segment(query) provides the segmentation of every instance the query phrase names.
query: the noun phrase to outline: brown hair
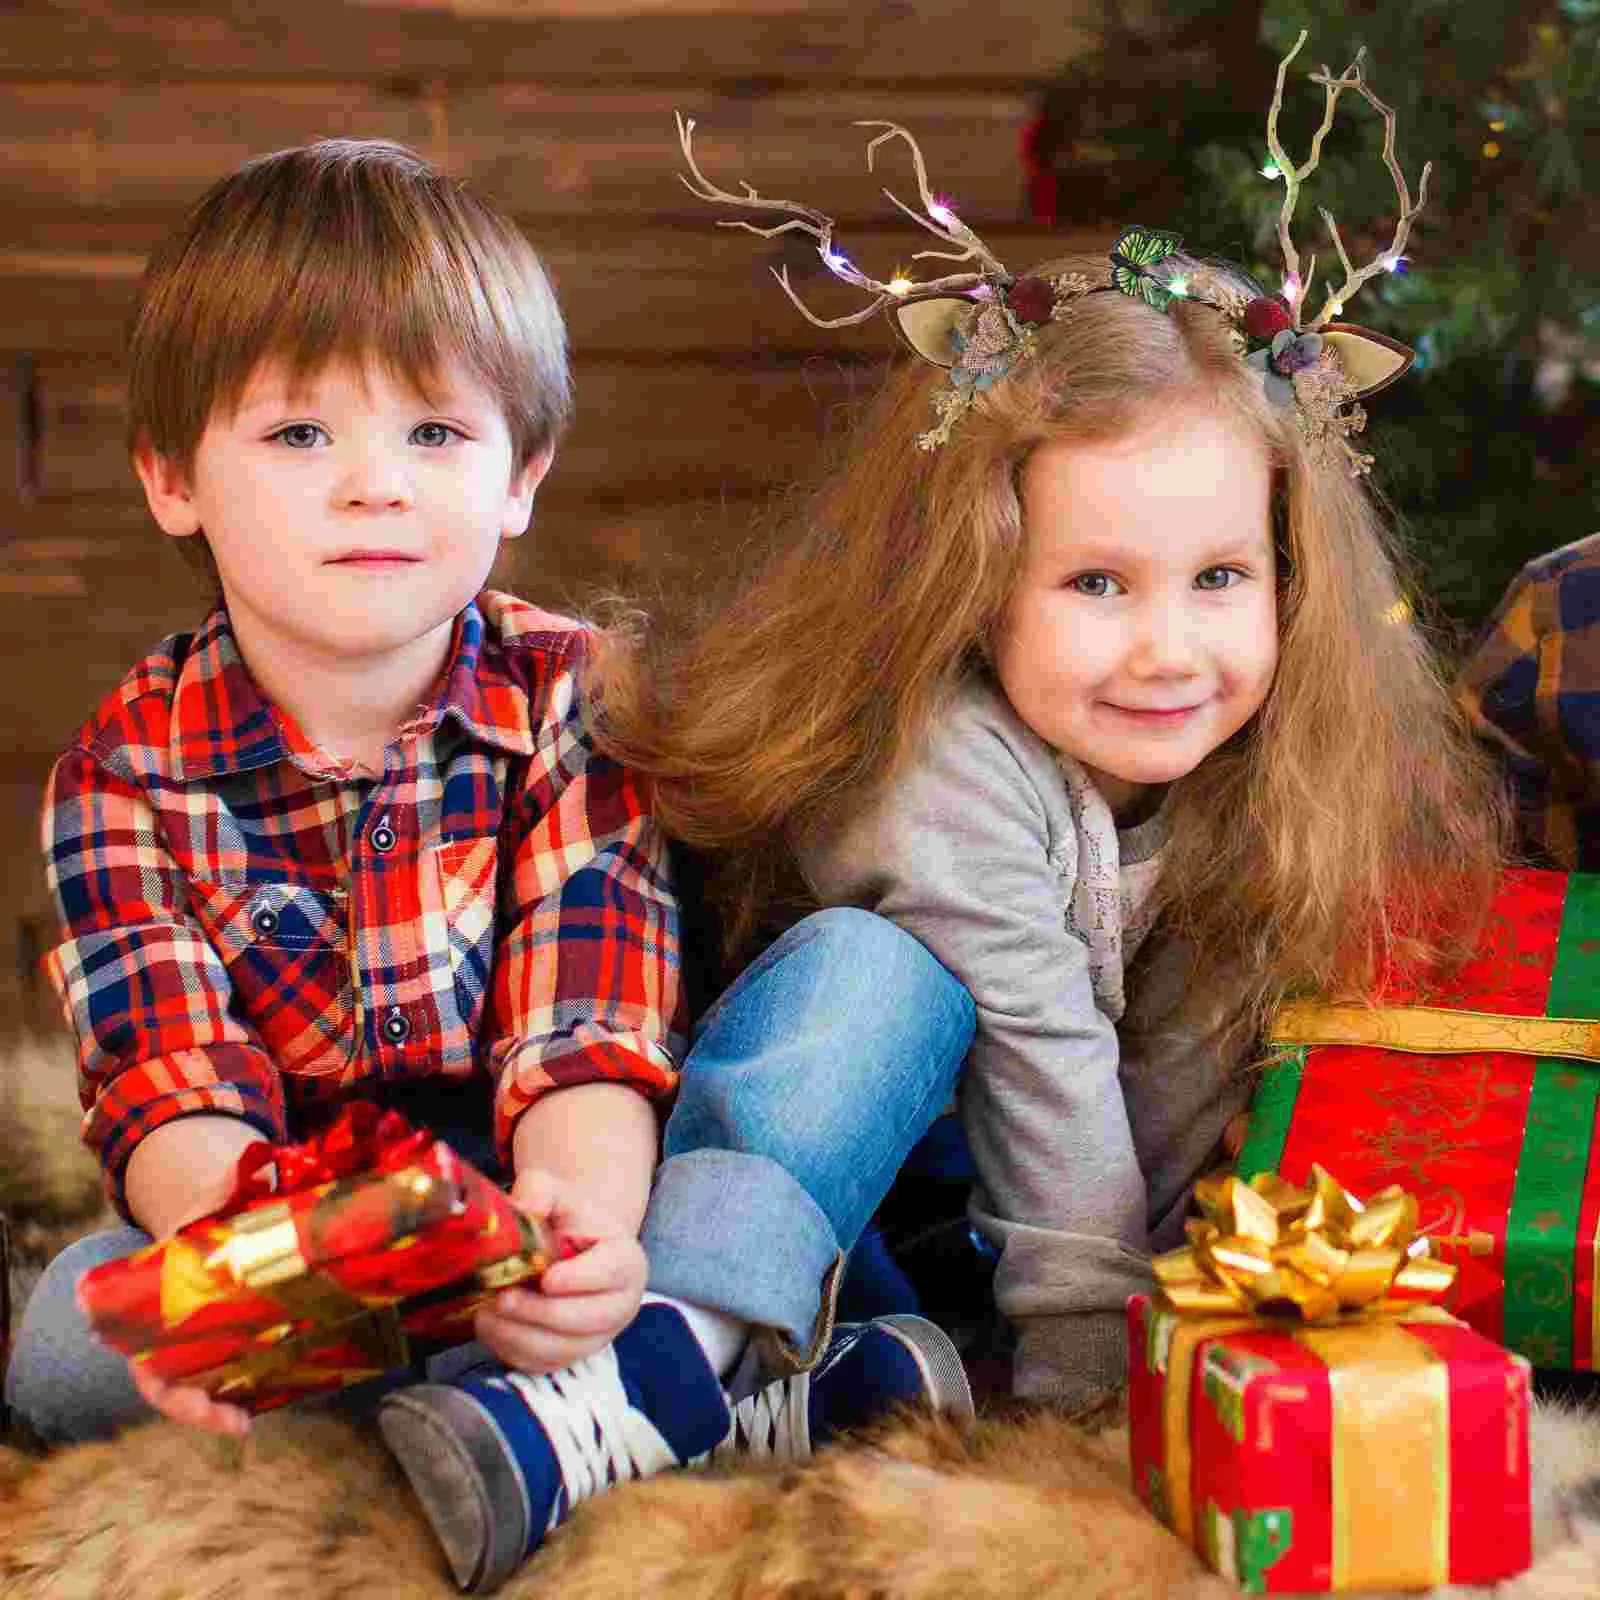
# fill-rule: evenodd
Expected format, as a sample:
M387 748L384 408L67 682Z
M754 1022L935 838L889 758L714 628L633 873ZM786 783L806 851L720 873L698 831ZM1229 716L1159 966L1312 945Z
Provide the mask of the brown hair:
M558 437L572 410L564 324L551 287L533 248L513 224L406 147L386 141L329 140L256 158L214 185L154 252L141 283L130 335L127 439L130 450L144 442L186 472L212 412L236 410L251 375L263 358L281 359L297 383L335 359L361 364L375 356L423 393L446 360L457 359L501 402L519 471Z
M1164 921L1196 951L1190 991L1198 999L1225 983L1236 1025L1253 1025L1287 991L1371 991L1389 959L1430 962L1459 952L1474 931L1471 911L1486 905L1504 839L1504 805L1408 609L1375 505L1341 454L1314 451L1289 408L1273 405L1239 357L1228 324L1206 305L1176 301L1167 316L1109 290L1069 302L1064 318L1039 330L1036 351L980 397L939 450L916 448L946 374L919 363L895 373L850 440L847 458L804 503L794 536L685 649L639 652L614 642L603 672L608 736L613 752L649 775L664 826L691 845L731 854L730 936L748 938L781 877L784 849L884 782L925 737L944 697L964 675L986 671L987 646L1018 581L1025 551L1019 481L1028 454L1044 441L1095 442L1149 427L1176 409L1220 408L1264 439L1273 464L1280 550L1279 663L1265 703L1249 725L1171 789L1172 839L1162 873ZM1189 261L1191 281L1227 282L1223 269ZM1095 262L1067 258L1038 272L1103 271Z

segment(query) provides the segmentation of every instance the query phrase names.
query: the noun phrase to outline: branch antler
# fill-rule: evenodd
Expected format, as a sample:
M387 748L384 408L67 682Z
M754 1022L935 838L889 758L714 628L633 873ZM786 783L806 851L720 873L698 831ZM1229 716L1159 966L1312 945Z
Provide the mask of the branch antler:
M1372 92L1358 70L1356 88L1383 117L1385 129L1383 159L1395 185L1399 206L1399 215L1391 246L1358 271L1353 268L1333 214L1327 207L1319 207L1319 212L1329 230L1346 276L1343 285L1337 291L1330 291L1312 327L1323 327L1342 312L1344 302L1367 282L1381 272L1393 269L1402 257L1412 224L1426 203L1428 182L1432 167L1431 161L1423 163L1416 202L1412 204L1408 185L1395 153L1396 112Z
M885 190L892 202L924 227L946 242L963 246L962 255L918 251L917 256L959 261L979 257L989 270L952 274L930 282L910 285L899 279L885 283L859 271L833 245L835 219L797 202L764 197L750 184L741 182L742 196L720 188L705 177L691 152L695 121L675 112L680 144L690 175L679 174L680 180L698 199L768 212L791 213L789 220L766 229L744 220L721 221L718 226L742 228L766 239L795 230L816 239L818 253L827 269L835 276L875 296L871 304L859 312L832 319L819 318L808 309L789 281L787 267L770 269L788 297L813 326L835 328L863 323L914 288L920 294L970 290L998 276L1008 280L1009 274L972 233L930 194L921 153L910 133L893 123L863 122L856 124L890 129L868 143L869 171L875 147L885 140L901 135L912 148L920 192L930 215L924 219Z
M1425 204L1431 163L1424 164L1415 206L1394 151L1395 113L1369 87L1364 77L1365 47L1359 48L1350 66L1336 79L1325 65L1310 80L1324 87L1326 96L1323 120L1313 136L1307 161L1297 166L1286 153L1277 132L1288 69L1309 35L1302 29L1293 47L1279 64L1267 122L1267 146L1286 188L1276 228L1288 278L1297 285L1296 304L1303 304L1309 294L1316 258L1309 256L1304 275L1289 230L1302 183L1318 166L1323 143L1332 126L1339 97L1353 88L1383 115L1385 123L1384 161L1395 184L1400 204L1400 216L1392 246L1359 272L1352 266L1332 212L1319 206L1346 275L1342 288L1328 293L1323 308L1309 327L1322 328L1338 314L1347 298L1401 255L1413 221Z
M862 120L853 124L860 127L878 127L887 130L869 141L866 152L869 171L873 170L873 156L878 146L897 137L903 138L911 149L918 187L925 214L920 215L886 188L882 192L899 209L919 225L947 242L963 247L959 254L929 251L916 252L913 259L969 260L976 256L988 269L982 276L1009 279L1009 272L981 241L930 189L923 156L913 136L903 127L893 122Z

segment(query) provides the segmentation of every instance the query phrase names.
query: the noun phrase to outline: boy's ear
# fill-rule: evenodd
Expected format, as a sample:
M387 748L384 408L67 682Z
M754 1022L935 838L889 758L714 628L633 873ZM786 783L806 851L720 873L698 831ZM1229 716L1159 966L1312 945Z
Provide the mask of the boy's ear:
M505 538L518 538L526 531L531 517L534 495L549 470L553 460L554 445L547 445L541 452L531 459L521 471L513 476L506 500L501 535Z
M182 471L168 458L156 452L146 438L141 438L132 451L133 465L143 487L152 515L165 534L177 538L188 537L201 532L199 514L193 503L192 489L188 474Z

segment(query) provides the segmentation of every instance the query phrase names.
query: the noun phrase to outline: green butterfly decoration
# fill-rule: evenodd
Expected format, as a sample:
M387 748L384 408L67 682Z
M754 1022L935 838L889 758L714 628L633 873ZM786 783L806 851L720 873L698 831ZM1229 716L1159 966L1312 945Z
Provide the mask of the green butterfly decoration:
M1148 271L1150 267L1172 255L1181 243L1180 236L1170 232L1146 228L1138 224L1127 227L1118 237L1111 251L1114 286L1124 294L1141 297L1154 309L1165 313L1174 297L1174 293Z

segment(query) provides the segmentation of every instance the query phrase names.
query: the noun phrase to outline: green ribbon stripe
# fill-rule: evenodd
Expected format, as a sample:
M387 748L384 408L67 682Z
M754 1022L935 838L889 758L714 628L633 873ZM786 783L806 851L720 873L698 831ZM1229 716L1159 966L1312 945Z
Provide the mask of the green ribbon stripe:
M1575 1280L1579 1220L1590 1161L1600 1069L1568 1059L1538 1058L1507 1227L1503 1342L1542 1368L1570 1368L1573 1364ZM1570 875L1545 1015L1560 1017L1600 1017L1600 875Z
M1289 1132L1306 1064L1307 1047L1299 1047L1288 1051L1265 1069L1251 1102L1248 1133L1237 1163L1237 1175L1246 1183L1261 1172L1278 1172Z

